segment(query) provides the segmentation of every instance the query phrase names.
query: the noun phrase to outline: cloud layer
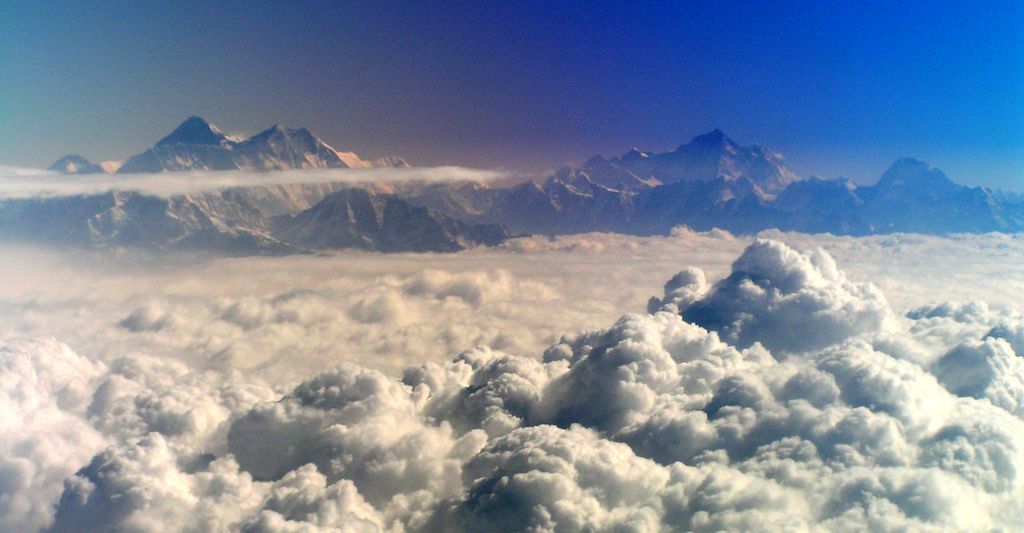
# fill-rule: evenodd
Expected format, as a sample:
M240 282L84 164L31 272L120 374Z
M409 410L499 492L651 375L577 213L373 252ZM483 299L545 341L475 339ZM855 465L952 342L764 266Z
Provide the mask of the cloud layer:
M698 233L681 230L668 237L634 237L606 234L512 240L505 248L468 250L457 254L408 254L382 255L348 252L326 257L249 258L213 260L190 257L99 256L4 246L0 252L0 337L56 337L80 353L107 362L129 351L177 359L196 369L243 370L277 384L287 384L346 361L395 373L424 361L441 361L479 343L514 353L538 355L567 332L604 327L624 312L644 310L651 295L662 295L662 285L686 264L701 268L708 284L724 276L751 240L720 232ZM1024 259L1024 240L1012 236L994 235L943 238L900 235L862 239L773 233L766 235L801 250L822 246L842 265L850 281L873 281L899 315L921 306L973 301L995 315L1018 303L1024 284L1018 266ZM946 328L948 336L965 337L961 328ZM972 334L983 335L982 326L972 326Z
M103 174L69 175L43 170L0 166L0 199L100 194L114 190L139 192L160 197L208 192L232 187L289 184L348 183L382 183L413 180L430 182L466 180L484 182L494 181L509 176L501 171L453 167L310 169L255 173L243 171L190 171L150 174Z
M79 293L54 287L63 299L28 286L3 296L20 305L13 328L52 327L58 318L80 325L119 308L81 335L97 335L86 356L55 340L3 341L0 349L3 419L0 506L4 529L326 531L657 530L1010 530L1024 526L1024 368L1020 354L1024 318L1012 308L975 301L897 307L863 274L849 273L824 249L763 239L748 243L725 235L680 233L663 241L591 235L581 239L517 241L507 250L438 260L433 271L404 270L400 256L367 287L358 275L324 282L316 268L295 271L290 290L256 297L225 285L219 294L196 295L212 281L172 271L154 274L153 284L178 280L176 291L155 295L125 268ZM642 313L642 298L627 291L587 291L562 279L531 277L566 256L584 264L605 251L651 258L669 248L696 250L719 243L704 259L712 273L691 267L674 274ZM259 370L275 366L257 355L262 347L285 366L324 346L301 343L318 332L339 343L337 329L352 328L349 345L371 330L409 340L388 350L412 349L416 337L428 344L398 376L390 370L406 359L356 365L342 354L317 361L323 367L294 382ZM875 250L896 255L945 247L997 250L987 268L997 270L1016 241L896 240L822 240L827 245L863 259ZM622 304L624 297L636 312L609 319L604 327L571 327L533 352L542 339L500 341L524 332L537 320L584 316L575 306ZM447 323L479 319L495 328L491 340L451 358L433 355L449 342L470 345L458 330L432 332L428 314ZM280 264L215 262L228 280L243 263L252 283L275 280ZM369 255L347 257L349 266L370 268L382 259ZM132 294L104 295L103 291L127 280ZM734 251L731 265L716 264L722 247ZM579 269L583 285L602 270ZM927 269L904 275L925 283ZM59 304L79 310L48 315ZM487 269L492 257L506 269Z

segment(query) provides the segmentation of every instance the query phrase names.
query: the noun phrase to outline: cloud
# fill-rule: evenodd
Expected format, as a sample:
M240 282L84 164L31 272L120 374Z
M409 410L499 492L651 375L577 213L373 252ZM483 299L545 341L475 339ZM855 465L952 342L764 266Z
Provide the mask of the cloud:
M722 279L750 241L718 232L699 233L679 229L670 237L633 237L609 234L519 239L500 249L477 249L446 255L342 253L327 257L248 258L212 260L187 256L147 258L132 254L109 256L4 245L1 250L0 277L8 282L0 285L0 336L57 337L78 351L108 362L126 350L179 359L199 368L227 367L254 372L277 383L302 379L343 360L397 373L405 366L446 359L480 343L513 353L538 355L565 333L601 327L614 321L623 312L643 312L652 294L661 297L664 283L688 264L701 268L709 285ZM1004 309L1017 304L1023 291L1018 266L1024 259L1024 240L997 235L946 238L907 236L855 238L787 234L777 236L800 251L822 247L843 266L850 284L874 283L899 316L924 306L953 302L987 301L988 315L967 324L945 316L912 321L914 329L931 328L922 342L933 343L921 355L937 357L963 341L1017 323Z
M820 248L802 255L781 242L758 239L732 264L732 274L715 285L707 296L686 305L681 309L684 319L695 324L717 331L729 342L743 348L758 342L778 353L799 352L826 347L861 333L884 331L895 319L883 295L871 284L849 283L832 258ZM700 284L697 277L689 284ZM666 291L666 299L673 296Z
M0 199L27 198L99 194L116 190L137 192L161 197L208 192L234 187L291 184L360 183L384 183L415 180L430 182L457 181L471 181L488 182L508 177L504 171L475 169L451 166L437 167L393 168L309 169L265 172L257 173L242 171L189 171L139 174L105 174L67 175L51 171L0 166Z
M517 430L494 440L467 463L464 475L468 487L457 499L442 503L427 528L439 531L571 531L628 529L638 531L656 531L660 521L660 495L670 475L657 464L635 456L627 446L602 439L597 433L578 426L565 430L545 425Z
M90 361L56 341L14 341L0 344L0 419L0 530L38 530L52 519L52 505L61 492L63 479L72 474L106 443L102 435L83 419L82 415L88 405L90 389L104 371L104 365Z
M305 465L289 473L273 485L260 513L246 522L241 529L247 533L251 532L326 531L377 532L383 529L383 521L378 512L362 498L352 482L344 480L328 485L325 477L311 465Z
M172 525L186 524L197 499L191 491L189 475L178 468L174 451L162 436L155 434L125 445L110 448L95 457L83 468L65 483L65 489L57 509L52 531L101 531L107 528L128 531L154 531Z
M51 524L57 530L81 531L90 523L98 525L125 519L125 529L151 530L158 524L192 513L195 502L189 488L182 488L189 465L207 462L205 454L223 454L230 417L260 401L277 397L270 389L234 374L193 373L180 362L138 355L120 357L108 365L87 359L55 341L14 341L0 342L0 405L3 409L0 472L0 522L5 530L35 530ZM135 505L150 507L145 516L134 513ZM149 484L160 485L161 492L154 493ZM56 516L52 513L63 490ZM167 503L164 510L155 507Z
M1023 323L1020 313L999 303L961 302L950 279L987 278L984 270L1001 271L1021 250L1001 237L866 240L821 238L808 247L681 231L665 239L591 235L575 239L529 239L506 248L435 257L424 271L421 255L342 254L336 257L219 260L182 269L124 262L57 261L31 252L14 260L35 266L33 275L2 289L0 380L5 391L1 509L5 529L99 530L396 531L570 530L699 531L738 530L1016 530L1024 513L1024 386L1016 344ZM972 271L932 278L944 267L917 257L938 251L972 250ZM879 277L872 262L890 255L916 267ZM47 329L71 339L73 348L55 341L14 341L13 333L36 336ZM894 278L912 280L897 298L882 295ZM859 265L846 273L827 248ZM690 314L693 309L713 309L715 320ZM809 236L785 235L788 242L808 242ZM929 279L935 290L912 292ZM979 296L996 287L979 284Z
M1018 356L1010 344L1000 338L987 338L983 340L968 341L958 346L945 355L933 365L932 371L946 388L957 395L988 399L994 404L1024 419L1024 357Z

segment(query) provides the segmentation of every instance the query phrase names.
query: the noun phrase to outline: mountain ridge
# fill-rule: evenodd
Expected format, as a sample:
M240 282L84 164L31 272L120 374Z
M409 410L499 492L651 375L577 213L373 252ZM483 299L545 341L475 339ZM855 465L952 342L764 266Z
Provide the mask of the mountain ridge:
M758 183L744 175L677 181L669 184L635 186L635 182L621 179L619 188L604 175L598 184L593 178L596 174L583 171L601 163L593 159L577 170L561 170L540 184L531 181L506 189L476 190L447 190L440 184L428 192L407 196L411 202L435 208L461 219L503 224L516 233L562 234L592 231L607 231L645 235L667 234L674 226L685 225L701 231L716 228L747 234L770 228L795 231L857 235L900 232L942 234L955 232L1024 231L1024 196L957 184L929 164L909 158L898 159L873 185L860 185L845 179L828 180L815 177L793 180L773 194L765 192Z
M911 158L899 158L870 186L844 179L802 178L789 170L781 156L760 145L741 146L718 129L695 137L671 151L660 153L633 148L619 157L594 156L577 168L562 168L545 179L501 187L475 182L431 183L413 180L394 183L322 183L239 186L213 193L158 199L130 193L115 202L105 199L0 201L0 233L77 242L88 246L139 245L160 248L202 246L239 253L295 253L306 250L350 248L384 251L453 251L475 244L495 245L514 234L557 235L598 231L661 236L680 224L698 230L723 229L742 235L768 229L858 236L899 232L942 234L961 232L1024 232L1024 195L960 185L927 163ZM198 117L191 117L148 151L125 162L122 173L155 166L154 171L194 168L234 168L257 171L280 168L347 167L370 163L331 147L303 128L285 128L275 125L248 138L231 137ZM95 171L84 158L64 158L62 166ZM377 166L406 165L401 159L382 159Z
M406 161L396 156L386 156L373 160L364 160L352 151L339 151L304 128L284 128L276 124L248 138L229 135L204 119L194 115L187 118L173 130L145 151L127 158L113 173L152 173L168 171L214 171L225 170L262 171L313 168L345 168L410 167ZM49 169L68 174L78 174L107 172L106 168L79 155L67 155L57 160Z
M763 195L773 195L789 184L802 179L787 168L781 156L759 145L742 146L734 141L718 128L710 132L696 136L688 143L681 144L673 151L658 153L634 148L619 157L592 156L578 169L563 168L556 172L555 177L564 181L572 181L584 176L593 182L609 188L632 191L680 182L710 181L719 178L732 181L745 179L756 185Z

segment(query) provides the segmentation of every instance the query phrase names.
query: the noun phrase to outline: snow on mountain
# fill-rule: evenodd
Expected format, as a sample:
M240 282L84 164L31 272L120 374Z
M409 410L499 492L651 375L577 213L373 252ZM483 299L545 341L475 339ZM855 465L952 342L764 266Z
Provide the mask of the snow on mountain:
M247 139L227 135L201 118L193 116L187 119L172 132L149 149L128 159L116 172L123 173L144 173L193 170L233 170L260 171L317 168L366 168L382 166L409 166L405 161L394 157L375 161L365 161L351 151L339 151L303 128L285 128L275 125Z
M578 169L562 169L541 184L532 181L505 188L479 183L422 183L414 181L384 185L324 183L242 186L211 194L177 196L165 200L121 193L67 199L0 201L0 233L10 237L98 246L136 245L153 248L199 247L229 253L278 253L289 250L354 247L386 251L424 250L451 251L472 244L501 242L508 233L560 234L605 231L647 235L668 233L679 224L699 230L719 228L746 235L768 229L852 235L904 232L943 234L957 232L1024 231L1024 196L957 184L926 163L909 158L897 160L874 185L860 186L848 180L802 179L786 169L782 157L761 146L741 146L716 129L670 152L658 153L634 149L617 158L593 157ZM176 170L237 170L254 171L312 168L408 167L407 162L393 156L370 161L332 147L305 130L274 126L246 139L228 136L199 117L191 117L149 150L127 160L118 172L156 172ZM103 170L80 156L67 156L50 168L79 174Z
M371 162L371 167L394 168L411 168L410 164L402 158L393 155L391 156L387 156L381 157ZM351 152L346 153L351 155Z
M740 146L718 129L698 136L671 152L655 153L632 149L621 157L608 159L598 156L593 157L577 170L563 170L556 178L571 181L583 175L595 183L618 190L638 190L659 185L683 182L705 182L721 178L727 181L748 180L764 193L770 195L776 194L791 183L801 180L798 176L786 168L782 156L758 145Z
M92 162L82 156L75 154L70 154L62 157L52 164L48 169L49 170L60 172L67 174L83 174L104 173L105 169L101 165Z
M609 231L644 235L669 233L674 226L685 225L698 230L717 228L748 234L771 228L804 232L855 235L901 232L944 234L956 232L1024 231L1024 196L957 184L927 164L910 159L897 160L875 185L860 186L848 180L789 179L788 185L771 193L764 191L765 180L756 181L748 173L735 171L746 158L733 158L726 166L721 160L699 172L690 166L692 179L680 179L655 186L639 182L644 172L627 170L626 165L636 169L662 155L633 150L620 159L593 158L579 169L562 169L542 185L530 182L506 189L471 189L439 186L405 196L414 204L431 206L447 214L468 220L502 223L515 233L566 234L593 231ZM674 154L717 146L738 153L726 136L714 132L696 139ZM710 179L695 178L727 167L734 170ZM765 175L785 177L780 167ZM668 173L660 173L658 180L671 180ZM759 147L755 152L763 154L771 153Z
M155 146L183 145L201 145L226 147L237 144L237 140L230 138L214 126L197 116L190 116L172 132L157 142Z
M282 243L268 233L263 215L241 196L230 190L210 193L162 198L131 192L114 191L106 194L0 201L0 236L9 240L106 249L125 247L159 250L191 250L230 255L257 255L295 253L297 249Z
M286 215L272 219L273 232L283 241L315 249L356 248L389 252L410 251L456 251L475 244L495 245L509 237L504 228L498 225L483 225L467 223L423 207L414 206L394 195L376 193L365 189L349 188L329 195L313 207L295 215Z
M501 225L468 222L408 202L397 195L380 193L343 184L303 184L231 188L207 193L179 195L165 198L121 191L92 195L0 200L0 240L103 249L136 248L160 251L173 250L196 251L221 255L273 255L299 253L314 250L352 248L388 252L411 251L451 252L477 245L497 245L510 236Z
M102 169L105 173L110 174L116 173L119 168L123 165L124 161L103 161L98 164Z
M870 188L866 188L870 193L873 199L892 198L906 198L911 196L922 199L937 201L958 193L963 187L953 182L940 170L932 167L926 163L912 158L901 158L893 163L881 177L877 183Z

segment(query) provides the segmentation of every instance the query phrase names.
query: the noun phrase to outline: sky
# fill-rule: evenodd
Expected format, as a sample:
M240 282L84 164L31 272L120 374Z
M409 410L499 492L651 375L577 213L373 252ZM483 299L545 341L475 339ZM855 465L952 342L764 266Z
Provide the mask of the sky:
M65 153L79 153L95 161L121 159L145 149L190 115L200 115L231 133L253 134L275 123L306 127L332 145L370 157L395 153L420 166L451 165L539 172L582 162L594 154L618 155L633 147L667 151L710 129L720 128L741 144L763 144L785 155L792 169L801 175L843 176L871 184L895 158L910 156L926 160L964 183L1024 190L1024 3L976 2L791 2L501 3L461 2L374 3L258 2L178 3L158 2L7 2L0 9L0 164L43 168Z

